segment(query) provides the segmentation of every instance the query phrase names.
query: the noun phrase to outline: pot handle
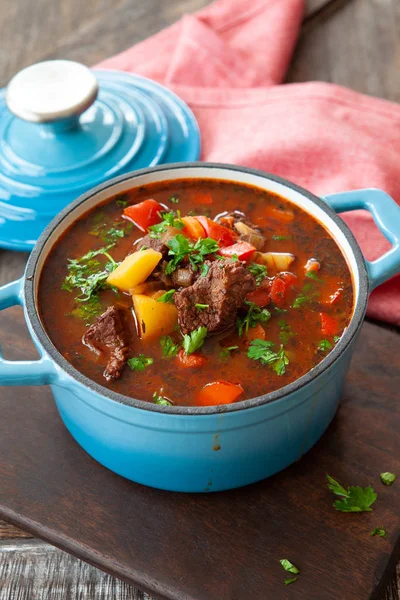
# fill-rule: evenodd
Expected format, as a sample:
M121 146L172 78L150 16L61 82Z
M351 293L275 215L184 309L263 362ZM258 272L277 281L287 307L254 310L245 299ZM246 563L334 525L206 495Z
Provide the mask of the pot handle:
M357 209L367 209L372 215L375 223L386 239L392 243L392 247L389 251L379 258L371 262L366 260L366 262L371 290L375 288L400 272L400 208L394 200L386 193L378 189L371 188L328 195L323 198L331 207L337 213L350 211Z
M40 360L28 361L9 361L2 358L1 349L0 351L0 386L16 386L43 385L56 382L57 376L54 364L47 355L41 354ZM23 278L0 287L0 310L16 305L24 306L23 287Z

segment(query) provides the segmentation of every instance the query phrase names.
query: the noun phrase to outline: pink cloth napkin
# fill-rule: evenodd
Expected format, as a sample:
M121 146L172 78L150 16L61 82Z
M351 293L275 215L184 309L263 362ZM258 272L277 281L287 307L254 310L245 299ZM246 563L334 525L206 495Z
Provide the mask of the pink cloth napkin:
M185 16L177 23L122 53L103 62L98 66L132 72L152 78L172 89L190 105L199 122L202 138L202 160L225 162L262 169L284 177L319 195L367 187L381 188L400 202L400 105L366 96L336 85L317 82L282 85L298 35L304 9L303 0L218 0L195 15ZM355 234L366 257L372 261L390 248L368 213L356 211L343 216ZM368 310L369 316L400 325L400 275L376 290L371 297Z

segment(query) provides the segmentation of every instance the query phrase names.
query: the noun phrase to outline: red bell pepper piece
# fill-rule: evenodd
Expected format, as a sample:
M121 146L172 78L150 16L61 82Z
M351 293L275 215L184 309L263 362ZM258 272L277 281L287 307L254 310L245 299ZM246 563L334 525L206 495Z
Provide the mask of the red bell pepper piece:
M270 297L276 306L281 307L284 303L286 299L288 293L290 289L294 284L297 280L297 277L293 274L288 272L286 273L281 273L274 278L271 288L270 293Z
M196 405L203 406L209 406L225 404L229 404L235 402L244 391L241 385L225 381L217 381L205 385L198 394L196 400Z
M320 318L321 322L321 332L323 335L332 336L336 335L338 333L339 327L338 323L336 319L330 315L326 313L319 313Z
M270 296L267 290L262 288L259 288L254 291L247 294L246 299L250 302L252 302L256 304L260 307L264 307L268 305L270 302Z
M164 207L153 199L149 199L134 205L129 206L123 210L124 217L133 222L137 227L143 231L146 231L151 226L161 222L162 220L159 213L165 210Z
M236 255L239 260L245 261L249 259L256 250L256 248L252 244L242 241L244 242L238 242L235 244L222 248L218 252L218 254L227 258L230 258Z
M221 247L226 247L231 245L237 240L237 236L235 232L219 224L205 216L197 216L193 218L195 218L203 227L208 237L209 237L217 241Z

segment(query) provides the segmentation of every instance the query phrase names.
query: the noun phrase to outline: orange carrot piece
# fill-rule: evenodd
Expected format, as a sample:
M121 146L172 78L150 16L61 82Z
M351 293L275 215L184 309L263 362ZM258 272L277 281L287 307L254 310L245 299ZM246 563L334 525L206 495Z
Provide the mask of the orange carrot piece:
M243 338L245 342L250 342L256 339L266 340L266 334L265 330L259 322L258 324L253 327L249 328L248 332L245 333Z
M184 368L197 368L202 367L206 363L207 359L203 356L196 354L186 355L182 348L178 353L177 357L177 361L180 366Z
M321 333L324 335L332 336L337 334L339 328L338 323L336 319L330 315L326 313L320 313L321 327Z
M250 302L252 302L256 304L260 307L264 307L268 305L270 302L270 298L269 294L267 290L262 288L259 288L254 291L247 294L246 299Z
M224 404L229 404L234 402L242 395L244 391L241 385L225 381L217 381L205 385L198 394L196 398L196 405L201 406L212 406Z
M180 233L195 240L206 237L206 232L201 224L198 220L191 216L186 216L181 219L185 226Z

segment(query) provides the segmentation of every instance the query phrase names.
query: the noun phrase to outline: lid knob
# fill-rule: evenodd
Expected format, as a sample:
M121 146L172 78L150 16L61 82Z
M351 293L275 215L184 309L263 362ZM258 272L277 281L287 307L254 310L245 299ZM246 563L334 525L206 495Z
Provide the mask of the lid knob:
M27 121L39 123L51 123L76 117L88 109L96 99L98 92L98 84L96 78L90 69L83 65L72 61L62 60L53 60L35 64L24 69L14 76L8 85L6 92L6 102L9 110L18 117Z

